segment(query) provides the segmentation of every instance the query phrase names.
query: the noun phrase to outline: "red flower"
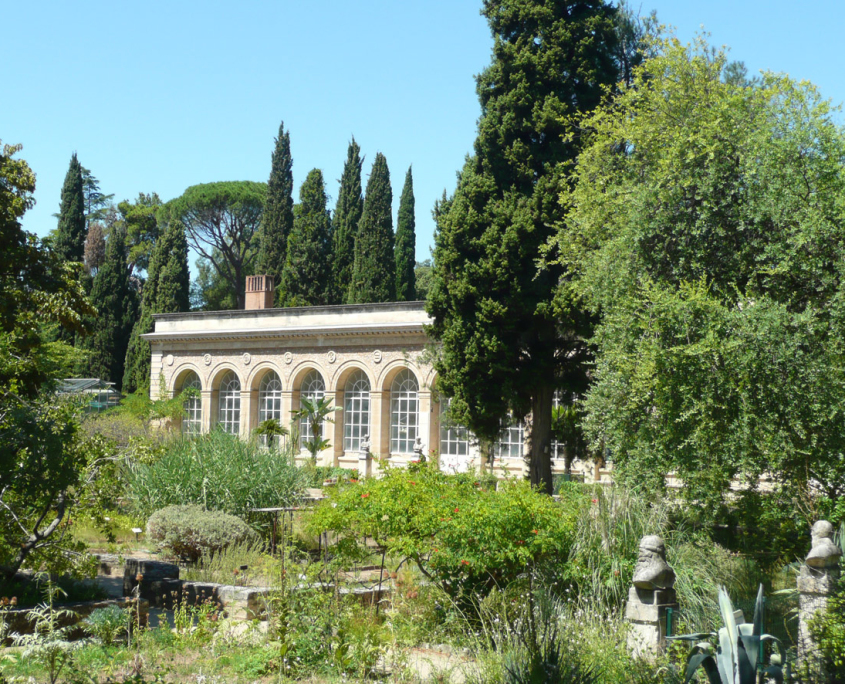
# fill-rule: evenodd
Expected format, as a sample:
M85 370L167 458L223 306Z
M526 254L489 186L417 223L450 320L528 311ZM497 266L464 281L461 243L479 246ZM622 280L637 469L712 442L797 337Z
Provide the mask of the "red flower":
M461 562L462 565L469 565L471 564L467 561L462 559Z
M592 503L594 504L598 503L598 500L594 498L593 500L592 498Z
M459 508L457 506L454 510L455 513L458 513L459 512Z
M516 540L516 544L519 545L521 545L525 543L524 540Z
M411 485L415 485L418 484L414 481L409 481L409 484Z
M362 499L367 498L371 495L368 493L363 493L361 496Z
M352 478L348 481L351 483L358 483L358 480L353 478Z
M531 531L535 534L535 535L539 533L537 529L535 529Z
M433 552L438 552L438 548L435 547L433 550Z

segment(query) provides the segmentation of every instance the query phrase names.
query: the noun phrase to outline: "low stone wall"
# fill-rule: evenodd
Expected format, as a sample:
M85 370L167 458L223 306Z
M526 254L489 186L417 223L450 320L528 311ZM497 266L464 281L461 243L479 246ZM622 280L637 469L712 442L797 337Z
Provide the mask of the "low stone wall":
M95 610L115 605L121 608L131 608L138 613L138 620L141 626L147 626L149 611L149 602L143 599L139 600L132 598L115 599L55 604L56 610L70 611L70 614L62 616L59 622L60 626L76 625L87 617ZM28 634L32 633L34 625L29 619L31 607L14 609L4 612L4 619L8 626L8 633ZM71 639L81 638L85 633L81 627L71 633Z

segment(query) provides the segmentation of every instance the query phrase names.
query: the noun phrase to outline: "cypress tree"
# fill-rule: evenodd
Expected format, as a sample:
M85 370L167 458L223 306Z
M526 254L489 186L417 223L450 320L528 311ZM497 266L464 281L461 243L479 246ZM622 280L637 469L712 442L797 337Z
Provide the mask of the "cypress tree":
M435 207L436 234L433 284L426 305L434 321L430 332L442 345L437 367L439 388L450 398L453 419L485 440L494 441L509 411L518 419L531 414L529 472L531 482L552 492L550 448L553 393L563 387L570 396L584 391L588 356L589 319L577 303L555 295L565 274L561 265L553 262L538 270L537 263L544 260L544 248L566 216L559 199L570 163L576 159L584 135L577 135L577 118L597 106L608 89L617 82L615 9L603 0L485 0L483 9L494 38L492 63L476 78L481 110L473 155L466 160L453 196Z
M124 374L124 365L130 335L137 308L136 294L131 285L127 263L125 233L122 228L115 228L107 241L106 258L93 280L90 299L98 314L88 323L92 333L81 341L80 347L88 353L88 357L81 365L81 374L114 382L120 387Z
M333 217L332 282L331 303L336 304L344 303L348 296L354 263L354 251L356 235L364 204L362 189L361 174L363 160L360 155L360 148L353 138L349 145L341 179L339 195Z
M392 193L388 166L384 155L377 153L367 185L363 211L358 229L355 246L355 256L349 301L351 303L386 302L395 300L395 272L394 239L392 219Z
M276 287L276 303L280 304L283 294L279 286L286 259L287 239L293 228L294 216L292 161L289 132L285 132L283 121L280 126L271 160L271 170L269 178L262 222L259 235L260 246L256 266L257 273L274 276Z
M78 161L76 153L73 153L61 192L61 200L58 226L52 245L53 251L65 261L82 262L83 258L86 235L85 201L83 187L82 168Z
M396 301L414 301L416 296L415 267L416 263L415 254L415 200L413 192L413 186L412 171L410 167L407 172L403 189L400 197L395 244L396 294Z
M150 386L151 358L151 344L140 337L154 329L153 313L175 313L189 310L189 288L188 248L183 226L177 221L171 219L155 244L150 259L147 281L144 288L140 316L133 328L126 355L125 371L123 381L123 391L128 393Z
M331 287L331 225L323 176L319 169L312 169L300 188L300 201L296 209L293 229L288 238L286 259L281 281L281 286L284 306L306 306L328 304Z

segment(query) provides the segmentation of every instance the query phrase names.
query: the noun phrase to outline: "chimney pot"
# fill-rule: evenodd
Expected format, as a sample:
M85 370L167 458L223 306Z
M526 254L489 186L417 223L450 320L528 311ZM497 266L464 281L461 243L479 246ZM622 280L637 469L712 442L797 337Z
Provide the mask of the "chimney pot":
M274 288L274 279L272 275L256 275L254 276L248 276L246 280L246 290L245 309L249 310L266 309L273 308Z

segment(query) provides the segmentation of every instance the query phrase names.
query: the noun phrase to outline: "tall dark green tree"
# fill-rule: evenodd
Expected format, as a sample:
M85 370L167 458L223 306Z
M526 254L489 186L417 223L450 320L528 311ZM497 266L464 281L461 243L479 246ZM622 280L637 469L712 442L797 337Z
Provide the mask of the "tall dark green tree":
M149 262L148 277L143 290L140 316L133 328L126 355L125 371L123 378L123 391L127 393L150 387L151 349L149 342L141 338L142 335L153 331L153 313L181 313L189 309L189 297L190 279L188 263L188 247L183 226L177 220L170 220L155 245Z
M106 250L106 258L93 280L90 298L97 314L90 322L91 335L81 339L80 348L88 352L86 360L80 365L79 374L87 377L95 377L122 385L125 359L133 324L137 313L137 296L130 282L126 257L125 232L118 227L108 238Z
M345 162L340 182L340 190L333 217L332 284L331 303L336 304L346 303L348 297L354 264L355 241L364 203L362 189L361 172L363 159L360 155L360 147L353 138L348 147L347 158Z
M151 253L159 235L159 227L157 216L162 203L157 193L146 194L140 192L137 198L133 203L126 200L119 203L118 209L126 229L128 258L129 264L138 271L144 271L148 270Z
M411 301L416 299L415 267L416 263L415 254L416 237L415 232L415 200L413 190L412 170L409 166L400 199L395 240L396 296L396 301Z
M349 299L350 303L386 302L395 300L395 272L394 239L392 216L392 193L388 166L384 155L377 153L367 185L365 200L356 238L354 265Z
M320 170L312 169L300 188L300 203L296 206L294 227L288 238L285 264L280 285L283 306L303 306L329 304L331 285L331 225L323 176Z
M78 161L76 153L73 153L61 192L61 200L58 226L52 240L52 250L64 261L83 262L84 246L86 234L85 197L84 198L82 167Z
M427 307L433 318L432 335L443 344L437 365L440 389L451 398L452 417L486 440L494 440L510 411L516 418L529 417L529 472L531 481L552 492L550 452L553 394L557 387L576 394L586 387L586 317L569 301L555 307L555 294L564 270L558 266L537 270L543 248L563 217L563 209L557 200L564 185L566 164L577 156L580 139L573 121L599 104L606 88L616 83L618 71L614 56L616 41L614 9L601 0L485 0L482 12L488 21L494 38L492 63L476 78L481 111L473 154L465 163L454 195L434 209L437 225L434 280Z
M95 221L104 221L113 198L114 194L105 194L101 191L99 181L86 167L81 167L86 224L90 227L90 224Z
M285 131L282 121L271 160L271 170L268 182L264 213L259 235L260 244L256 266L256 273L274 276L276 287L276 304L280 303L281 291L278 287L286 259L287 240L294 226L292 161L289 132Z

